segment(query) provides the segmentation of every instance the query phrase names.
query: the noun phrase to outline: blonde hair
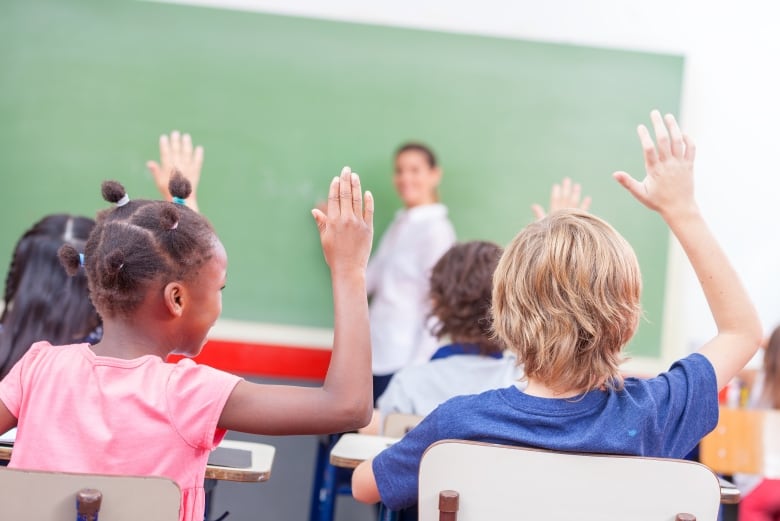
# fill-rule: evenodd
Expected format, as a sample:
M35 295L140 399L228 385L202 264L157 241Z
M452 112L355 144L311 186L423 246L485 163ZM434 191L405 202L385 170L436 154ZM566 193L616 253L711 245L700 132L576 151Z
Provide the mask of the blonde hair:
M622 349L635 332L640 316L641 275L634 251L624 238L605 221L580 210L562 210L528 226L518 234L504 251L494 275L492 307L494 333L504 344L515 351L527 377L535 379L557 392L584 392L601 388L622 389L623 381L618 368L624 360Z

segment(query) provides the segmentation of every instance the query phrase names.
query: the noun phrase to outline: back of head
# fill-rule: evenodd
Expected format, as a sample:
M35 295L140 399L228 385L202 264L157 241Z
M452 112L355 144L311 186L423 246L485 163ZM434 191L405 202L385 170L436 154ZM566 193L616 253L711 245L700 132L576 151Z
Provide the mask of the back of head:
M498 245L489 242L475 241L462 244L457 244L445 253L433 268L430 280L430 294L432 301L432 314L439 320L433 331L438 338L448 336L456 342L477 344L484 354L494 354L503 352L503 345L491 337L492 326L490 312L493 274L502 251Z
M127 317L137 310L149 291L175 280L188 280L210 258L215 234L206 218L182 204L171 202L147 200L131 200L122 185L114 181L105 181L102 186L104 199L117 205L113 208L102 211L98 216L96 225L85 245L83 270L86 274L89 286L90 298L103 318ZM70 274L78 274L81 270L79 251L67 245L60 250L60 260ZM175 200L185 200L191 193L191 185L180 173L174 173L168 187Z
M623 359L621 350L634 334L641 314L640 302L641 278L637 260L632 248L619 233L603 220L580 210L563 210L552 214L528 226L517 235L504 252L495 273L493 295L493 317L495 334L506 346L515 350L528 378L534 379L558 392L583 392L604 387L622 388L619 366Z
M764 396L773 409L780 409L780 325L772 333L769 339L764 355L763 369L764 371Z
M2 328L0 335L0 377L4 377L35 341L46 340L59 345L82 340L100 324L100 319L88 297L87 280L83 273L69 279L58 264L57 251L65 244L82 251L95 222L90 218L59 214L45 217L26 232L17 243L6 279L4 298L5 305L0 321Z

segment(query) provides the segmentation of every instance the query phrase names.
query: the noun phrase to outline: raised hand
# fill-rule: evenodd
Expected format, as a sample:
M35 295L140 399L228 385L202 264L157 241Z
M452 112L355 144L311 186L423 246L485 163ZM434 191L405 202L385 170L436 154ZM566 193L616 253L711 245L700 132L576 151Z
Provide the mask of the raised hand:
M695 145L690 137L682 133L673 115L669 114L662 118L660 112L655 110L650 113L656 139L654 143L647 128L640 124L637 131L643 150L646 173L644 180L640 182L624 171L615 172L612 176L638 200L647 207L658 212L666 219L681 212L697 211L694 196L693 166L695 155Z
M178 170L189 180L192 187L192 194L186 201L187 206L198 212L197 197L197 190L201 174L204 154L204 150L202 146L193 147L191 136L185 133L181 135L179 131L173 130L170 135L162 135L159 140L160 158L160 163L150 160L146 164L153 177L156 185L162 196L169 200L171 196L168 190L168 182L174 170Z
M547 213L552 213L561 209L576 208L586 211L589 209L591 202L591 197L587 196L582 198L581 184L574 183L568 178L564 178L561 184L554 184L551 191L549 212L546 212L544 208L538 204L532 205L532 210L537 220L544 218Z
M349 167L344 167L340 176L334 178L330 185L326 213L319 209L313 209L312 214L317 224L326 261L332 272L354 269L365 270L371 248L373 233L374 200L370 191L362 195L359 176L351 171Z

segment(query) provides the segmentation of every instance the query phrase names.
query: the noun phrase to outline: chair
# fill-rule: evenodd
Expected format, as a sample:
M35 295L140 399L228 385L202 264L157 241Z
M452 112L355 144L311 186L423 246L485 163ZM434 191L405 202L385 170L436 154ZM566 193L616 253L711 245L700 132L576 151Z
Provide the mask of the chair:
M382 435L388 437L401 438L423 420L423 416L401 413L390 413L385 417L383 425Z
M720 486L717 477L705 466L690 461L621 456L575 454L464 441L444 440L429 447L422 458L419 478L419 521L474 521L506 519L520 519L554 521L657 521L687 520L712 521L717 519L720 502Z
M720 411L719 422L716 428L702 440L700 448L701 461L716 472L728 475L739 473L758 474L771 479L780 479L780 411L772 410L760 410L738 409L722 407Z
M181 501L181 492L177 484L170 479L158 477L134 477L35 471L16 469L0 468L0 504L3 519L26 519L40 521L73 521L76 517L76 496L82 489L94 489L102 493L102 502L99 506L99 519L114 521L178 521Z

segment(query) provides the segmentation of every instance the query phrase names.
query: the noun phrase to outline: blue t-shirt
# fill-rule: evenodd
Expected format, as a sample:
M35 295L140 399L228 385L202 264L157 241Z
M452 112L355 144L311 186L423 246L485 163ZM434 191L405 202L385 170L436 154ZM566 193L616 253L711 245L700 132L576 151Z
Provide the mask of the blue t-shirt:
M567 451L682 458L709 432L716 427L718 419L718 401L716 379L712 364L701 354L693 354L674 364L669 371L651 379L628 378L622 391L592 391L573 399L551 399L527 395L514 386L474 395L456 397L442 404L401 440L378 455L373 462L373 469L381 499L390 509L396 510L417 504L419 464L424 451L434 442L445 439L457 439Z

